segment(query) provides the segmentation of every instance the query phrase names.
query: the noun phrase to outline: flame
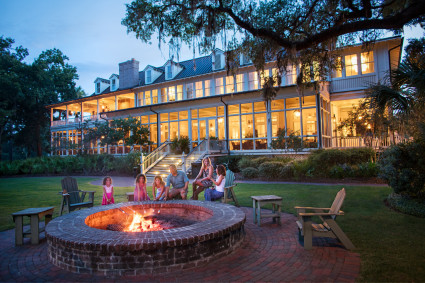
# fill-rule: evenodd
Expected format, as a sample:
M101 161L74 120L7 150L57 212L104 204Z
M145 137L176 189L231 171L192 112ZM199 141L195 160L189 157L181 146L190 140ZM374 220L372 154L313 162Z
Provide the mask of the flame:
M163 230L163 229L159 223L154 223L154 220L149 219L145 219L141 214L137 213L134 213L132 223L123 231L128 232L139 232L152 231L156 231Z

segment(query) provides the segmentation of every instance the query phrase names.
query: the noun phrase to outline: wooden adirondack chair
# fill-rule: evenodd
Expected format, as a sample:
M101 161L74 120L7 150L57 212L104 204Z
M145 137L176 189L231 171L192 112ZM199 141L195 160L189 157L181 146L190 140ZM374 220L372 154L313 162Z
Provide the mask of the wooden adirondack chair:
M226 173L225 185L224 190L224 198L223 196L222 201L223 203L234 202L235 204L235 206L239 207L239 204L237 200L236 196L234 192L233 187L237 185L238 184L234 183L235 178L234 174L231 170L227 170Z
M76 179L70 177L66 177L61 180L62 190L63 191L59 193L62 195L61 209L60 214L61 216L65 208L67 209L68 213L74 210L79 209L86 207L93 207L94 195L95 191L83 191L79 190ZM89 194L89 200L86 202L83 201L87 193Z
M304 249L312 249L312 237L326 237L337 238L345 247L345 248L350 250L356 248L335 221L337 215L344 215L344 212L340 210L346 195L345 189L343 188L338 192L332 205L330 208L301 207L297 206L294 208L297 210L298 220L296 222L298 226L300 239L304 237ZM312 222L312 216L317 216L322 220L323 224L317 224Z

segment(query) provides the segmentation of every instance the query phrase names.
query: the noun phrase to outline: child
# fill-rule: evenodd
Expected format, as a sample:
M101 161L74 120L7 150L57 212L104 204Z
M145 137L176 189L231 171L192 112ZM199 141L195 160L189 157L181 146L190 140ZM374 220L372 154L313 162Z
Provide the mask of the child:
M224 195L224 190L226 175L226 170L224 166L222 165L218 165L216 171L217 175L217 179L215 181L211 176L210 179L216 186L214 190L214 188L209 188L205 190L204 195L206 201L213 201L222 198Z
M160 175L156 175L154 179L154 184L153 182L152 188L153 196L155 196L154 200L156 201L159 200L166 200L166 193L165 184ZM155 194L155 189L157 189L157 191Z
M108 176L103 179L103 194L102 205L114 204L113 190L112 181L111 177Z
M145 175L141 174L138 174L136 177L136 184L134 194L134 201L143 201L150 200L150 198L147 193L146 188L146 179Z

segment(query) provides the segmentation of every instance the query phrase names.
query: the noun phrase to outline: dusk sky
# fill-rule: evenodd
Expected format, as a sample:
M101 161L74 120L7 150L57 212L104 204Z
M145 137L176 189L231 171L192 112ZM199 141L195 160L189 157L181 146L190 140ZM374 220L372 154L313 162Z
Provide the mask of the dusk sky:
M129 3L129 0L96 0L84 1L80 0L70 1L46 0L40 1L26 0L14 1L0 0L0 35L13 38L16 46L21 45L30 51L26 61L30 63L44 50L58 48L68 57L71 65L76 66L79 77L77 84L83 88L87 94L92 94L94 90L94 81L97 77L108 78L113 73L118 73L118 63L134 58L140 62L140 71L147 65L162 66L169 58L169 51L165 45L160 52L157 43L149 45L136 39L134 34L127 34L126 29L121 22L125 15L125 3ZM406 38L423 36L423 31L419 28L413 29L407 28L404 33ZM193 58L193 53L185 47L180 54L180 61Z

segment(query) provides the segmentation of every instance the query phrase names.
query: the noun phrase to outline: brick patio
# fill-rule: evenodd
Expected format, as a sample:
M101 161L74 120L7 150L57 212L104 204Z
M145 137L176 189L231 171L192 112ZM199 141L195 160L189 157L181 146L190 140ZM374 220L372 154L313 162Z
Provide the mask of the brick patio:
M290 214L282 214L282 226L265 221L260 228L253 224L252 209L248 208L242 208L248 218L245 224L246 238L241 248L237 249L234 253L199 267L178 272L149 275L134 276L108 277L97 275L70 273L52 265L47 258L47 243L43 236L41 244L33 246L29 244L29 239L25 239L25 246L14 247L14 230L0 232L0 281L103 281L192 281L324 281L353 282L358 276L360 268L360 257L357 253L349 252L333 239L314 239L312 250L306 251L298 240L298 233L295 222L295 217Z

